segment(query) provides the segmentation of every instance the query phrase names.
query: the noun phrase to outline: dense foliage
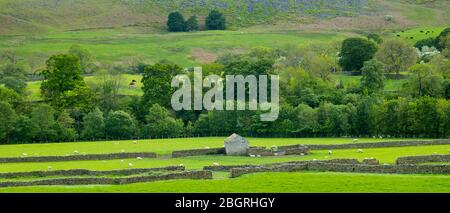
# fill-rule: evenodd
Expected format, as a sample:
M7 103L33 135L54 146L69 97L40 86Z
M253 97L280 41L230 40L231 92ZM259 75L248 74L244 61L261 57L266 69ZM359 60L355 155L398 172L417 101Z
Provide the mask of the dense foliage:
M171 85L172 78L179 74L186 74L193 80L193 68L184 69L172 62L162 61L149 65L145 64L131 65L142 73L142 96L126 96L117 94L121 80L114 68L99 73L103 80L94 85L87 84L82 74L86 68L80 61L84 60L85 64L94 64L92 57L77 45L71 48L71 54L62 54L51 56L40 74L43 78L41 87L43 102L28 102L22 80L26 77L17 59L16 53L6 52L2 54L2 78L5 82L0 87L0 143L18 143L87 140L176 137L206 135L227 135L235 132L245 135L273 137L312 136L436 137L450 137L450 62L444 51L428 56L426 61L418 54L428 50L417 51L409 44L399 40L382 39L375 35L370 35L370 40L365 38L350 38L338 43L318 43L274 49L263 47L254 48L246 53L222 55L213 63L203 65L203 75L260 75L275 74L280 76L280 87L281 105L279 119L274 122L261 122L260 117L261 111L182 111L176 112L171 109L170 99L175 90ZM359 83L345 83L330 76L341 70L359 70L362 76ZM386 91L385 87L389 72L402 73L405 82L398 91Z

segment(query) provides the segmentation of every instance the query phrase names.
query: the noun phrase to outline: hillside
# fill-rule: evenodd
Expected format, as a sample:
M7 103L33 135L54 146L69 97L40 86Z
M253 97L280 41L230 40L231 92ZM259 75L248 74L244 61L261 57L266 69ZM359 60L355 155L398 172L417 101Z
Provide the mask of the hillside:
M328 27L334 24L350 24L357 21L363 26L378 21L365 21L370 16L382 21L382 16L390 14L396 17L396 25L412 25L435 20L440 20L435 22L449 23L449 17L444 15L449 7L445 4L446 0L437 0L424 4L417 4L418 1L404 1L398 0L390 1L388 6L385 0L318 0L314 1L304 0L175 0L98 0L94 1L88 0L0 0L0 20L1 26L0 35L27 35L47 32L105 28L131 28L140 32L156 31L161 33L165 28L166 16L171 11L177 10L183 12L186 16L194 14L199 15L200 21L212 9L218 9L224 12L228 18L230 27L235 28L278 23L289 24L294 26L315 24L324 27ZM351 19L359 16L363 18ZM424 21L423 16L427 17Z

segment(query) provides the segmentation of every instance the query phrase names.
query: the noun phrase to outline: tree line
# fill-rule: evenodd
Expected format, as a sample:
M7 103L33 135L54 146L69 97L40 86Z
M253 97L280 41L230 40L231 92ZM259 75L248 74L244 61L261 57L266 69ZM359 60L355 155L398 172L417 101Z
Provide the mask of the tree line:
M187 32L198 31L200 28L196 15L190 16L186 21L183 15L179 12L173 12L168 15L167 27L169 32ZM208 15L205 20L205 26L207 30L226 30L226 19L224 15L220 12L216 10L212 10Z

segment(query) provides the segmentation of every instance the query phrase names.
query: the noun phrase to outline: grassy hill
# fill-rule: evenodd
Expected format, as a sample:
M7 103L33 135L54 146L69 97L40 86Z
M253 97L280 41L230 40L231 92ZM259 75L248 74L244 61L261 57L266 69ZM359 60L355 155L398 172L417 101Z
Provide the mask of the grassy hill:
M0 0L0 34L7 35L37 34L46 32L106 28L124 28L142 32L165 30L165 25L167 14L172 11L181 11L187 16L196 14L202 22L210 10L217 9L225 13L229 22L229 26L233 28L282 22L296 24L306 24L315 23L324 19L331 19L336 17L379 16L390 14L398 18L398 22L410 21L411 23L430 24L436 21L448 23L449 19L445 14L449 6L445 5L446 0L435 0L422 5L420 1L394 0L396 1L376 0L317 0L313 1L305 0L182 0L98 0L94 1L86 0Z

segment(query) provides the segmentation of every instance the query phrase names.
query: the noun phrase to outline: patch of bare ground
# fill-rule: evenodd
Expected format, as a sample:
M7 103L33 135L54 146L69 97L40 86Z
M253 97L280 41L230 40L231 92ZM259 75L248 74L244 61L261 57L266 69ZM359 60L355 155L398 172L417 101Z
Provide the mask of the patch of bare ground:
M201 48L193 48L190 55L197 61L201 63L210 63L214 62L217 58L218 56L215 54L207 51Z

